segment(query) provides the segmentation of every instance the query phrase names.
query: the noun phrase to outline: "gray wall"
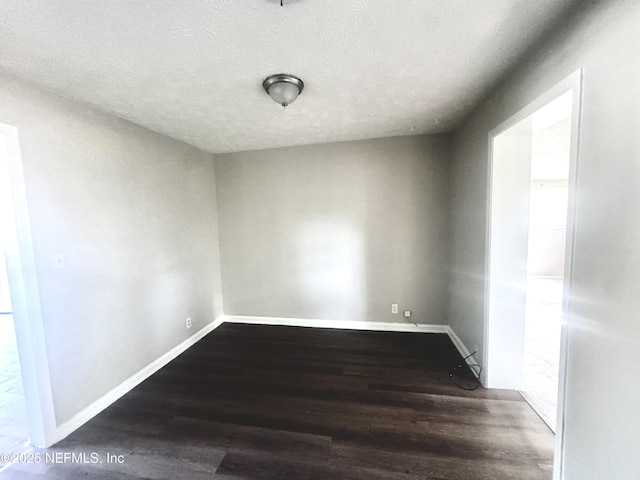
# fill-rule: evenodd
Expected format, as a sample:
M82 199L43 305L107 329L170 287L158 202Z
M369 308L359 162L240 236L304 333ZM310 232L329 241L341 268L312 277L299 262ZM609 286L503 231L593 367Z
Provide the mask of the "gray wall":
M391 315L391 302L414 311L413 322L446 325L447 255L448 222L447 217L449 142L448 136L414 136L215 155L225 314L336 320L403 322L402 315Z
M0 122L18 126L39 287L55 411L58 425L222 314L218 251L213 162L210 154L115 118L39 90L6 76L0 76ZM53 269L53 254L65 255L66 269ZM185 317L193 317L193 329L185 329Z
M559 32L536 51L455 133L451 199L452 230L450 323L466 345L482 344L483 337L485 232L488 132L579 67L584 67L583 101L578 182L577 221L567 382L566 451L565 478L580 480L611 478L622 479L640 479L640 457L633 452L640 429L640 383L629 380L632 366L636 364L636 348L640 340L640 246L640 55L640 4L635 0L584 2L585 10L576 13Z

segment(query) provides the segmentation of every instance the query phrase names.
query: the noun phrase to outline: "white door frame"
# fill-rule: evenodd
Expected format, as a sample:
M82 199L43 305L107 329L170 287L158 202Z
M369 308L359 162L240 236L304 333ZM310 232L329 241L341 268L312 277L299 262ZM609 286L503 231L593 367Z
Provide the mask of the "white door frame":
M582 69L578 69L524 108L489 132L488 141L487 210L486 227L485 274L484 348L483 352L484 376L485 386L487 377L492 367L489 363L489 350L490 346L489 329L490 269L491 247L491 218L494 138L534 113L559 96L572 89L573 91L571 122L571 132L566 243L564 290L562 311L563 315L563 324L561 330L561 338L559 372L556 436L553 479L558 480L563 477L563 462L565 438L564 426L565 414L565 397L567 377L567 361L570 345L570 333L571 291L574 261L577 185L582 89Z
M37 446L46 447L56 441L56 421L52 394L35 261L27 204L26 194L17 127L0 123L0 134L4 141L5 152L0 152L0 193L6 215L0 221L2 228L2 239L5 249L10 292L26 406L31 443Z

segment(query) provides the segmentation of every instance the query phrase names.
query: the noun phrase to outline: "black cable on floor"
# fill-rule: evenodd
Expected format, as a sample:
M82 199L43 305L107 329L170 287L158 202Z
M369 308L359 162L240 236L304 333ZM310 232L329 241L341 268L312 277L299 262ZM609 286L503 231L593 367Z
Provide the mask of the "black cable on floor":
M463 362L454 367L449 374L449 378L452 383L462 389L470 391L475 390L481 385L480 376L482 371L482 367L478 364L475 363L471 364L467 364L466 360L471 357L477 353L477 351L475 351L463 358ZM476 378L476 383L471 386L467 386L460 383L454 379L454 375L457 370L462 368L466 367L469 369L475 374Z

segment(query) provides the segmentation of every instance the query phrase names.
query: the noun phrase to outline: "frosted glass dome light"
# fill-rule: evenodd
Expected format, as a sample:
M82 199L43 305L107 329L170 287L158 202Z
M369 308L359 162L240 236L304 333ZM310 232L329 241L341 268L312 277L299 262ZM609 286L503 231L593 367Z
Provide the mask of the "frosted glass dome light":
M276 74L266 78L263 83L263 87L269 96L276 102L285 107L295 101L304 88L304 84L301 79L292 75L284 74Z

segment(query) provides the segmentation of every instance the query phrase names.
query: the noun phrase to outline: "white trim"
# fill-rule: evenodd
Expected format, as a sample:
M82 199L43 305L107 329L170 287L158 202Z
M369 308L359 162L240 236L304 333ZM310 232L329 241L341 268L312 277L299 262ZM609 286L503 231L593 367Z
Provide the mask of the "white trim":
M426 333L447 334L455 347L463 358L467 357L471 353L454 331L449 325L439 324L427 324L380 322L345 321L317 319L309 319L278 317L254 316L243 316L227 315L223 317L225 323L289 326L317 328L346 329L372 331L417 333ZM466 360L467 365L477 364L475 357L471 357ZM475 374L475 369L470 369Z
M447 333L449 337L463 359L466 358L467 365L477 365L477 362L474 356L468 357L472 353L466 346L451 327L449 325ZM477 371L475 368L470 368L471 372L478 378Z
M578 118L576 114L576 102L576 91L581 90L582 69L578 69L565 78L507 119L492 129L488 134L488 158L486 190L485 244L484 308L483 371L483 384L491 386L488 382L491 366L489 362L489 352L491 348L489 322L490 277L491 273L490 264L491 254L492 198L494 138L536 112L550 102L571 89L574 89L574 97L572 121L572 143L576 134ZM570 168L570 191L572 180L571 176L575 171L576 158L574 154L573 142L571 148L571 157L570 162L574 162ZM567 218L567 232L569 232L569 218ZM565 269L565 279L568 273Z
M485 233L485 275L483 377L486 381L486 373L490 367L488 361L490 345L489 330L490 259L491 251L491 191L493 175L493 143L496 136L531 115L551 101L573 88L571 142L570 151L569 204L567 212L567 227L563 309L563 317L567 318L570 314L571 280L574 266L573 259L575 243L577 183L581 113L582 109L582 89L583 69L579 68L525 107L490 131L488 137L487 202ZM566 410L567 359L570 346L570 331L567 324L563 323L561 335L556 435L554 458L553 479L558 480L564 476L564 448L565 438L564 425Z
M559 82L516 113L492 129L489 133L490 140L494 137L504 132L513 126L531 115L564 93L573 88L579 88L582 76L582 69L578 69ZM490 154L493 152L490 149Z
M234 323L287 326L342 329L396 332L431 333L441 333L448 334L451 328L447 325L437 325L406 323L381 322L343 321L337 320L309 319L277 317L255 316L246 316L224 315L224 322Z
M571 133L568 196L565 269L563 299L563 324L561 330L561 338L559 368L559 376L557 410L556 435L553 476L554 480L560 480L564 475L564 453L566 436L565 431L566 407L567 361L570 349L570 326L567 321L571 313L571 295L574 266L576 235L576 209L578 190L578 167L582 104L582 89L583 71L580 69L573 74L571 87L573 91L571 126Z
M76 414L72 418L61 424L57 427L55 443L63 439L84 424L149 377L181 354L200 340L205 336L220 326L224 321L224 317L221 316L149 364Z
M2 219L2 231L10 293L26 407L31 442L38 446L49 446L53 444L56 431L55 413L52 393L35 260L20 149L18 128L0 122L0 134L5 138L6 156L0 154L0 175L4 184L7 180L10 186L0 201L6 202L6 213L13 212L12 218Z

